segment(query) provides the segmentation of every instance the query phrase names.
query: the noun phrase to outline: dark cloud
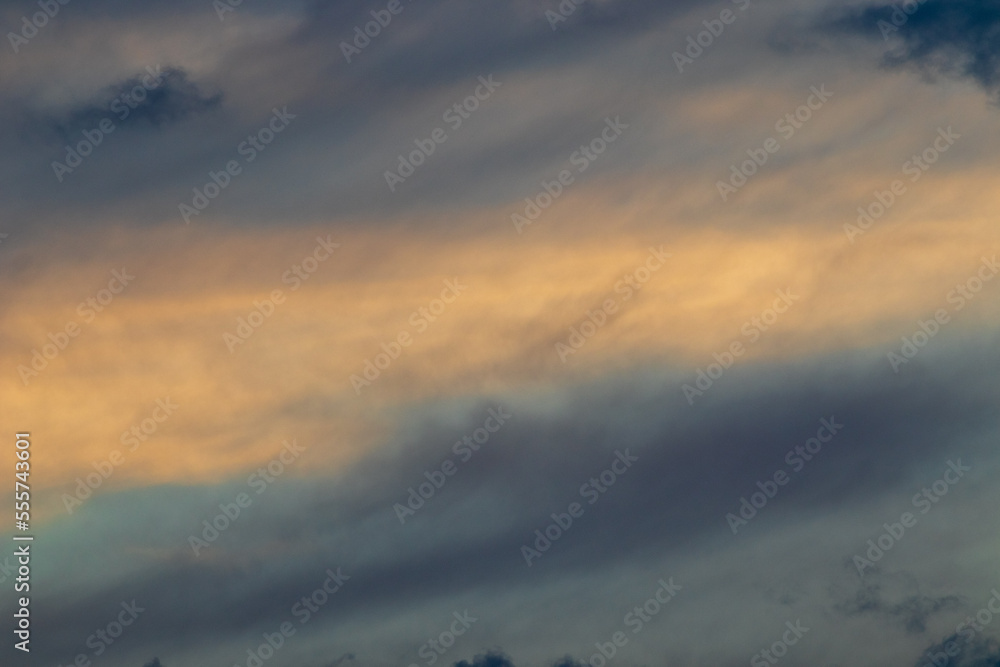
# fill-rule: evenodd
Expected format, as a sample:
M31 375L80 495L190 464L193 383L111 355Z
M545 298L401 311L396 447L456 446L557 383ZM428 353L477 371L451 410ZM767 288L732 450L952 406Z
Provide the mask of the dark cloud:
M352 578L323 617L328 622L399 610L476 591L524 590L557 580L594 577L626 562L637 566L645 553L663 562L706 540L759 541L792 525L810 526L829 513L853 507L860 513L883 497L905 510L913 477L930 481L952 456L971 464L967 444L995 431L997 357L986 352L995 341L936 362L928 355L909 381L890 373L881 352L865 361L826 359L806 366L735 367L697 408L689 408L677 385L638 372L575 389L568 407L552 412L512 408L515 417L414 517L401 526L391 507L450 453L456 430L429 414L408 419L395 441L337 479L312 484L284 480L275 497L255 508L211 548L228 560L194 559L187 545L188 533L219 500L234 497L237 486L205 490L202 506L179 531L160 531L150 545L176 554L147 577L104 588L97 596L66 601L38 622L40 628L71 628L82 637L94 609L113 609L122 599L148 601L149 621L130 630L129 641L158 643L182 634L191 645L217 642L252 627L266 628L286 619L293 600L316 587L325 568L341 565ZM927 596L917 586L885 579L842 595L837 601L846 616L878 615L919 634L933 614L954 607L954 598ZM845 427L747 528L734 538L723 517L784 464L785 453L815 434L820 418L833 418ZM519 549L580 495L579 486L609 466L616 451L628 449L641 460L529 569ZM281 570L259 578L263 555L280 544L290 555ZM879 517L862 520L847 542L861 546L881 523ZM468 407L467 431L480 423L493 401ZM178 489L169 506L190 502L191 491ZM363 550L355 543L358 530L367 536ZM797 553L788 553L788 567L797 563ZM316 542L326 545L322 554L313 553Z
M921 593L919 584L915 577L905 574L887 574L879 572L871 572L858 586L857 590L848 599L835 603L835 609L848 616L872 616L879 617L901 625L909 634L921 634L927 631L927 621L937 612L959 609L962 603L961 599L955 595L934 597Z
M914 663L913 667L926 667L930 665L936 667L1000 667L1000 644L996 640L979 637L967 639L958 635L953 635L943 639L941 642L926 649L925 653Z
M587 663L582 661L578 661L574 659L569 656L565 656L553 664L552 667L587 667Z
M515 664L510 657L498 649L481 654L477 655L470 661L464 660L455 663L453 667L515 667ZM574 659L569 656L566 656L551 664L551 667L586 667L586 663Z
M175 122L206 112L218 107L222 101L222 94L218 92L208 94L181 68L168 67L164 68L151 68L146 72L106 88L96 96L100 100L71 109L58 118L49 121L62 142L71 142L82 130L93 130L103 119L110 119L116 126L142 121L156 127Z
M645 107L638 100L649 86L650 68L660 77L668 63L653 64L629 51L641 36L703 1L584 3L554 32L544 14L547 7L515 0L476 6L457 1L403 3L404 10L348 64L340 46L380 8L362 0L285 5L283 19L297 28L279 34L249 35L237 46L213 45L206 82L179 71L132 113L142 115L144 123L125 122L128 138L102 147L79 171L57 184L51 164L80 132L105 116L109 100L133 84L126 81L66 115L51 119L31 105L32 93L13 88L0 97L0 123L17 131L0 141L0 175L10 163L9 215L30 230L72 219L74 225L97 224L110 218L141 223L179 220L178 203L191 200L193 188L202 186L209 173L235 157L238 144L268 121L271 105L286 105L298 117L293 128L216 201L202 219L241 219L245 224L355 216L375 217L520 200L537 189L539 179L565 167L570 154L599 131L606 115L636 118ZM492 74L507 85L404 187L390 194L383 175L414 142L444 124L441 113L476 89L478 77ZM586 92L573 83L523 105L511 91L517 82L591 66L600 77ZM145 10L106 0L98 5L123 21L122 30L137 29L167 10L160 2ZM219 23L210 2L178 4L174 21L188 20L201 26ZM270 17L281 5L243 2L218 30L261 14ZM618 170L628 152L619 146L602 160L601 173ZM60 26L71 38L98 28L82 20ZM279 98L260 100L261 90L285 90ZM511 127L513 108L522 119ZM261 100L258 113L247 110ZM60 143L53 149L53 128Z
M144 667L162 667L161 663L159 659L160 658L153 658L153 660L145 664Z
M454 667L514 667L514 664L508 656L501 652L497 651L491 651L484 654L478 655L473 658L471 662L466 660L456 662Z
M883 57L883 65L894 68L912 68L931 78L938 76L958 77L972 80L1000 101L1000 0L927 0L923 3L907 2L863 4L831 11L821 28L829 32L850 33L888 42L889 48ZM914 11L908 14L901 7L905 6Z

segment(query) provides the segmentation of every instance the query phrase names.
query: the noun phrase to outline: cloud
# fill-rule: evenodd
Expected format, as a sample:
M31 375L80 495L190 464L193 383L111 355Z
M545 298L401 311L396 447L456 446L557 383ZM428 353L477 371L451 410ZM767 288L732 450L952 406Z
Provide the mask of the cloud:
M455 663L455 667L514 667L514 664L508 656L501 652L497 651L491 651L484 654L475 656L471 661L463 660Z
M350 662L351 661L355 660L355 653L345 653L326 665L325 667L338 667L342 663L346 661Z
M958 596L950 595L934 597L922 593L915 577L905 574L890 574L876 572L868 575L865 580L858 583L856 591L848 599L835 604L835 609L848 616L877 616L899 624L910 634L921 634L927 631L927 621L937 612L954 610L961 607L961 600Z
M784 580L837 574L822 563L832 552L836 564L906 506L913 489L934 479L950 456L976 461L971 442L984 443L995 423L995 390L969 379L995 373L986 344L929 365L919 381L895 382L880 355L866 363L847 364L840 356L806 364L769 364L733 371L709 412L690 410L660 369L511 401L512 420L414 517L401 526L391 507L429 470L450 455L451 442L481 421L485 406L445 402L408 407L400 422L401 431L359 463L317 480L280 479L200 560L192 558L186 537L225 500L233 498L246 479L196 492L188 487L138 489L93 504L71 520L83 531L93 523L107 527L99 538L120 545L121 557L141 566L143 553L155 554L156 569L133 575L67 602L39 623L86 636L89 609L113 609L120 599L147 600L151 622L132 629L136 639L158 643L183 630L192 646L232 642L249 627L267 630L286 619L294 601L318 586L325 568L342 565L351 578L317 623L330 624L357 642L372 636L365 619L382 615L428 615L426 605L448 605L444 619L455 609L492 607L491 616L503 618L502 596L518 593L520 605L533 604L554 587L572 587L574 596L601 595L600 584L614 570L613 583L639 578L642 588L614 593L613 607L626 611L649 596L648 585L687 564L683 581L699 611L669 609L674 619L712 619L720 602L709 591L725 582L724 604L761 605L761 591L732 579L748 567L743 549L767 550ZM846 425L842 433L737 537L729 533L724 516L784 463L785 453L814 433L820 415ZM579 485L609 466L616 449L629 448L642 462L627 473L530 569L518 549L579 495ZM954 604L948 596L930 595L904 581L863 588L841 600L845 617L879 614L917 633L932 615ZM935 556L935 539L966 511L976 483L970 479L905 537L910 554ZM610 631L622 618L577 602L574 616L589 619L595 627L578 643L570 638L573 628L555 631L568 651L593 645L593 635ZM756 619L730 626L731 642L759 640ZM963 548L980 548L993 527L983 522L971 527ZM256 576L260 564L281 553L282 565L264 578ZM46 539L81 540L64 521ZM892 551L893 562L911 569L902 552ZM782 616L804 603L776 604ZM828 605L826 594L809 597L810 604ZM147 509L153 500L160 509L155 521ZM422 628L411 628L406 636L427 637ZM510 644L506 633L489 644ZM634 572L655 566L656 576Z
M580 661L574 659L569 656L566 656L554 663L552 667L586 667L587 663Z
M503 652L498 650L493 650L485 653L476 655L471 661L463 660L455 663L453 667L515 667L515 664L510 657ZM551 664L551 667L586 667L586 663L574 659L569 656L565 656Z
M824 31L850 33L889 42L890 46L881 61L888 68L911 68L930 78L944 76L971 80L1000 101L1000 3L996 0L927 0L921 4L913 0L906 3L870 3L831 11L821 25ZM908 14L901 7L914 10Z
M995 639L978 638L968 641L960 641L959 635L953 635L945 638L939 643L926 649L924 655L915 662L913 667L927 667L932 664L938 667L1000 667L1000 645ZM958 655L951 656L956 650L957 645ZM951 654L945 651L950 648Z
M99 93L97 101L70 109L61 118L51 121L64 141L69 141L70 136L82 130L91 130L103 119L110 118L116 123L134 119L143 120L155 127L182 120L218 107L222 100L222 92L206 94L199 85L191 79L188 72L179 67L151 68L147 71L108 87Z
M640 72L649 58L642 51L644 34L701 2L587 2L555 33L540 6L520 0L476 8L460 2L411 3L349 64L339 45L354 38L354 28L372 20L370 2L355 1L294 4L244 3L221 24L209 3L179 3L170 18L160 2L147 9L106 2L73 20L53 22L39 39L38 48L20 53L19 69L0 70L6 83L0 122L13 131L0 140L0 173L10 170L11 219L30 228L37 222L60 225L71 209L74 224L99 224L111 217L136 223L173 216L179 203L212 171L234 158L240 142L259 131L274 105L285 105L300 118L213 206L213 215L241 200L235 217L273 225L275 217L307 219L345 211L383 215L498 198L520 200L521 189L536 190L539 174L564 161L613 113L636 117L641 106L621 107L649 87ZM71 177L57 183L51 165L62 145L102 114L121 84L102 89L156 62L170 63L183 73L137 109L154 128L129 122L127 141L109 141ZM445 123L441 114L476 90L478 76L492 75L505 86L448 142L407 186L390 196L383 174L418 139ZM45 114L56 101L59 108L87 99L68 116L54 118L61 145L50 147L53 124ZM606 172L627 159L621 147L602 161ZM84 71L81 61L101 65Z

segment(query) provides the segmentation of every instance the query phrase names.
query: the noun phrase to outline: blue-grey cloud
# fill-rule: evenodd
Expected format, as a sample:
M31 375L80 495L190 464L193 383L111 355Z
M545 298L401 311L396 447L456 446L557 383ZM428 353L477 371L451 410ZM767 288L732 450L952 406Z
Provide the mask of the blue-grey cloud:
M899 3L876 2L833 9L822 24L824 31L855 34L887 42L889 46L882 60L884 66L892 68L912 68L929 77L942 76L965 78L975 82L995 98L1000 92L1000 3L996 0L912 0Z
M912 575L876 572L856 584L858 588L843 601L836 604L834 608L848 616L862 616L880 618L899 624L910 634L921 634L926 632L929 619L940 612L961 609L963 600L957 595L931 596L921 592L919 582Z
M1000 643L993 639L978 637L968 640L958 635L953 635L945 638L939 643L927 648L923 656L914 663L913 667L926 667L930 665L937 667L1000 667Z
M990 344L941 358L927 357L918 381L891 374L880 354L865 362L828 359L801 368L773 366L736 369L695 409L686 405L678 386L639 372L574 390L566 411L542 411L514 402L509 407L516 416L413 517L401 526L392 505L406 502L408 488L425 481L423 473L451 456L455 432L435 425L436 419L408 423L395 446L384 447L338 479L315 483L286 481L210 548L226 560L193 558L187 543L188 533L223 500L233 497L240 484L197 493L177 488L161 500L187 518L146 537L125 525L121 539L174 553L150 572L77 599L66 599L38 622L40 631L61 630L52 655L70 651L91 632L87 619L97 610L113 610L121 600L141 599L148 607L149 621L130 630L129 641L157 645L181 633L192 646L232 641L248 628L267 629L286 619L294 601L317 586L320 572L340 565L352 578L323 615L323 624L405 610L469 596L486 596L561 581L588 581L621 566L639 567L649 559L671 560L709 543L738 549L749 540L766 543L786 529L808 530L845 511L857 526L841 536L844 561L893 516L871 516L870 504L887 501L904 511L914 490L934 479L950 458L983 467L982 450L971 445L996 429L995 358L985 353ZM847 618L881 617L909 635L919 636L936 616L957 611L958 593L926 594L918 583L890 590L888 579L874 579L851 592L809 597L810 602ZM725 517L779 468L787 469L786 452L815 434L819 418L833 418L845 428L740 535L732 536ZM520 549L574 500L583 503L586 514L529 568ZM579 487L609 466L617 450L628 450L640 460L590 508ZM267 553L281 544L283 565L261 577ZM470 430L496 402L467 406ZM104 505L93 500L89 512L120 506L121 499L109 497ZM832 569L814 576L837 582L843 571ZM784 566L797 567L797 553L782 553ZM128 505L155 491L143 490ZM944 502L935 517L950 512Z
M61 117L51 119L50 123L60 136L61 141L70 142L79 131L92 129L105 119L110 119L115 125L142 121L156 128L217 108L223 100L221 92L207 93L180 67L151 67L145 72L102 90L98 95L99 101L69 109Z

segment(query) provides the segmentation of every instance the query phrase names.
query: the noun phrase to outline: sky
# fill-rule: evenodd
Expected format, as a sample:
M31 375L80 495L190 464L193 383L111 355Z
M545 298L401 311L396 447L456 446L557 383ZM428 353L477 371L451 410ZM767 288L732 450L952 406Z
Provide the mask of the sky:
M2 1L0 58L0 410L5 470L17 471L17 433L30 442L30 652L16 647L18 527L5 526L0 561L3 665L39 667L796 667L997 667L1000 663L1000 546L998 429L1000 310L995 156L1000 146L1000 1L678 0L342 0Z

